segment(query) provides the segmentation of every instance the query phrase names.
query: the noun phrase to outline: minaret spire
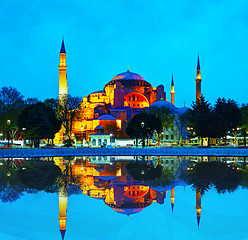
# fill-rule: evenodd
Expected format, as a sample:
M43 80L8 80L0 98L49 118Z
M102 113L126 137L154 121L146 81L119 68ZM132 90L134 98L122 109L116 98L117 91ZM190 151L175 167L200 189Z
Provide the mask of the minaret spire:
M174 194L174 189L175 188L171 189L171 195L170 199L171 197L171 202L172 212L173 214L174 204L175 197Z
M58 67L59 69L59 99L60 101L66 97L67 95L68 88L67 83L67 75L66 70L67 72L66 57L66 53L64 41L64 38L62 38L62 41L60 53L60 63Z
M171 93L170 91L171 97L171 102L174 106L174 94L175 96L174 83L173 74L172 72L172 76L171 87Z
M196 189L196 207L195 207L197 214L197 218L198 230L199 228L201 213L201 208L202 210L201 203L201 192L197 187Z
M198 55L197 70L197 75L195 80L196 82L196 105L198 100L201 96L201 81L202 81L201 77L200 62L199 57L199 53Z
M67 202L68 204L67 195L67 188L65 186L61 186L59 189L59 219L58 217L60 224L60 229L62 240L64 240L64 238L66 230L67 211Z
M60 53L66 53L64 42L64 37L62 37L62 41Z

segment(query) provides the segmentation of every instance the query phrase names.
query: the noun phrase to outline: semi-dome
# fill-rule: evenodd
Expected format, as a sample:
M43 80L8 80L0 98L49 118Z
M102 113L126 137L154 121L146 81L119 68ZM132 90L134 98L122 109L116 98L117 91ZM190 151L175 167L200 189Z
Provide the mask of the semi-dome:
M151 87L151 84L146 81L143 77L135 73L131 72L129 70L126 72L124 72L117 75L108 83L104 86L113 85L118 82L122 82L120 83L124 86L136 86Z
M104 128L100 125L99 125L95 127L95 130L104 130Z
M116 120L116 118L110 115L103 115L98 118L96 119L99 120Z
M163 100L158 100L160 101L157 101L151 104L149 108L155 107L160 108L165 107L169 109L170 109L172 114L178 114L177 109L173 104L167 101Z
M182 107L177 109L178 113L178 114L182 114L186 112L189 108L187 107Z

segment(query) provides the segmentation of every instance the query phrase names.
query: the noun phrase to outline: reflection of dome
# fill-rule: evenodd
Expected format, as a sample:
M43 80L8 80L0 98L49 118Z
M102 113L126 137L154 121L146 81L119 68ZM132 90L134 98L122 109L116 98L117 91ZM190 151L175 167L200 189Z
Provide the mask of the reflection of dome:
M146 81L145 80L144 78L139 75L135 73L133 73L129 71L123 73L121 73L115 76L110 82L105 85L105 87L109 85L112 85L118 82L122 82L120 83L124 86L136 86L151 87L151 84Z
M159 186L149 186L154 190L160 192L165 192L170 190L176 187L177 186L187 186L189 185L185 182L181 180L176 180L172 181L169 185L165 186L157 185Z
M187 107L182 107L177 109L178 113L178 114L182 114L186 112L189 108Z
M119 213L128 215L133 214L140 212L146 208L146 207L151 205L151 203L149 202L147 203L122 203L121 206L117 207L116 205L112 204L105 204L107 205L113 209L115 211Z
M173 115L174 114L178 114L177 109L173 104L167 101L163 100L158 100L160 101L157 101L151 104L149 108L155 107L160 108L164 107L170 109Z
M103 115L98 118L96 119L99 120L116 120L116 118L110 115Z

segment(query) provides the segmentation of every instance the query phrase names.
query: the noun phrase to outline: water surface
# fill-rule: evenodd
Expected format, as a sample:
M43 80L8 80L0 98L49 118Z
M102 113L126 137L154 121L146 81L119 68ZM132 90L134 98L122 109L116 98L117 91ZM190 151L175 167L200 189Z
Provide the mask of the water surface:
M243 170L246 164L242 158L213 159L190 157L151 157L134 159L129 157L71 157L65 158L41 159L37 161L9 159L0 161L0 200L0 238L9 240L34 239L103 239L202 239L211 240L219 239L242 240L247 239L248 233L247 222L248 212L247 199L248 201L247 180ZM202 165L205 168L210 168L212 176L208 178L196 174L192 177L193 172L206 161L220 161L225 164L212 166L219 171L214 172L211 165ZM227 176L230 181L221 176Z

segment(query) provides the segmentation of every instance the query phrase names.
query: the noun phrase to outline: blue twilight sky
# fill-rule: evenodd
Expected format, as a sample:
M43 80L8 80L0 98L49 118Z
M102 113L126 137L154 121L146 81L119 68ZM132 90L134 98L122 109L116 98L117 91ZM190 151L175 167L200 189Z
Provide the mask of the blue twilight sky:
M139 74L154 86L161 84L165 86L168 100L170 100L170 93L171 76L173 71L175 86L175 106L182 107L185 100L187 107L195 100L195 84L197 57L199 52L202 75L202 93L212 104L219 97L233 98L239 103L248 103L247 92L248 73L247 69L248 43L248 0L242 0L166 0L149 1L137 0L96 0L84 1L72 0L68 1L62 0L35 0L31 1L23 0L2 0L0 6L0 20L1 24L0 39L0 53L1 77L0 88L4 86L13 86L26 97L36 97L41 100L58 96L58 74L59 54L62 36L64 36L67 55L68 92L74 96L84 96L94 91L100 90L116 75L127 70L128 64L131 71Z

